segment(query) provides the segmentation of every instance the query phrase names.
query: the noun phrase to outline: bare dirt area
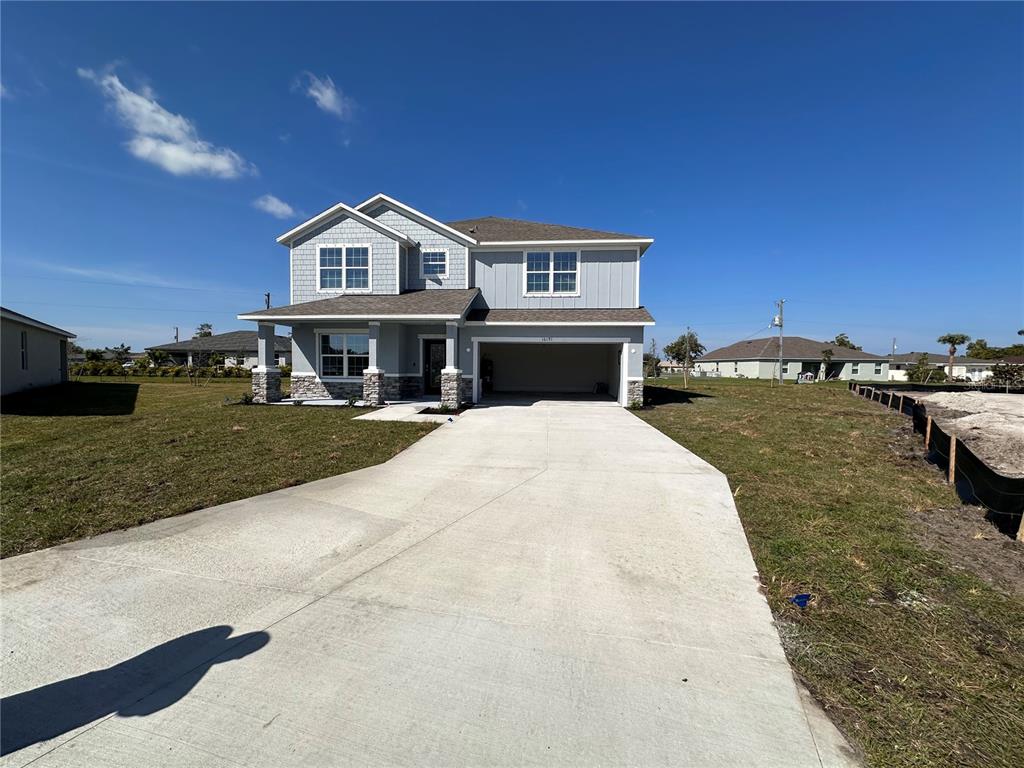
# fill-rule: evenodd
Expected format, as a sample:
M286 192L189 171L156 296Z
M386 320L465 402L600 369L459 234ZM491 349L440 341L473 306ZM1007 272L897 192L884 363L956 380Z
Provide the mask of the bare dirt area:
M1024 477L1024 395L971 392L938 392L930 394L912 393L915 399L925 405L927 412L945 432L955 434L959 440L964 441L976 455L999 473L1013 477Z
M926 548L940 553L956 568L971 572L1002 591L1024 597L1024 542L1018 542L1002 534L986 519L984 511L976 507L961 508L924 510L911 512L913 536Z

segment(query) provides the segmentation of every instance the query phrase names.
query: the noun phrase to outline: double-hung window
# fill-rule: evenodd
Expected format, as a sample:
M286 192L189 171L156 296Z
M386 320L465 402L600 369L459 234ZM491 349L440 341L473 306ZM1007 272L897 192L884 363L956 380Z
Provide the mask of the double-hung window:
M852 363L851 366L851 375L859 375L859 364L857 363Z
M369 367L369 347L368 334L360 333L322 333L319 338L320 342L320 375L326 377L362 377L365 368Z
M579 254L575 251L530 251L526 253L525 268L525 294L530 295L572 295L578 293Z
M448 252L442 250L436 251L423 251L421 255L421 277L443 277L447 276L447 266Z
M882 373L882 364L880 363L875 363L874 368L874 374L877 375L881 375Z
M357 246L329 245L318 248L318 288L322 291L368 291L370 287L370 246Z

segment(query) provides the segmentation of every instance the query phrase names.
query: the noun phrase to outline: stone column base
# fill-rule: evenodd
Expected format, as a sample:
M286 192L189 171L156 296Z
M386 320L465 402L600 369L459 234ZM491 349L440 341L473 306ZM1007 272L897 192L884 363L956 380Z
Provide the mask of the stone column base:
M441 404L442 408L458 409L462 401L462 372L458 369L443 369L441 375Z
M252 370L252 383L253 401L257 403L267 403L278 402L282 400L281 381L281 371L276 367L261 368L257 367Z
M385 392L384 371L380 369L366 369L363 375L363 399L367 405L377 407L385 405Z
M626 386L626 407L639 407L643 405L644 393L644 382L641 380L628 380Z

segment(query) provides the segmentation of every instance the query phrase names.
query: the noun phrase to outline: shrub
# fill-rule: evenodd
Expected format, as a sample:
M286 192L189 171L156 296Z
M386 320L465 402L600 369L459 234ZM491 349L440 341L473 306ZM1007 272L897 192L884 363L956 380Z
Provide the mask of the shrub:
M1024 386L1024 365L1016 365L1004 363L997 363L992 370L992 377L985 383L1001 386Z

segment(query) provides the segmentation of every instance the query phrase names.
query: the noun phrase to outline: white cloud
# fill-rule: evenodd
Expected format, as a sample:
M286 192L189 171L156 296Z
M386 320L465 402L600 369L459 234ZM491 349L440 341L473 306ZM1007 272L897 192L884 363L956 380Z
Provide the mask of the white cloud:
M0 98L7 99L14 99L13 94L7 87L0 83Z
M133 133L126 146L130 153L140 159L154 164L175 175L201 175L230 179L255 173L257 169L231 149L214 145L200 138L193 122L184 116L169 112L157 102L151 89L143 86L138 93L126 87L112 71L101 75L92 70L78 68L79 76L96 84L123 125Z
M254 207L271 215L279 219L293 218L296 214L295 208L271 194L265 194L252 202Z
M355 101L340 91L330 77L325 75L322 79L307 71L298 76L293 84L293 90L300 90L313 100L321 110L334 115L343 121L349 121L353 119L356 106Z

